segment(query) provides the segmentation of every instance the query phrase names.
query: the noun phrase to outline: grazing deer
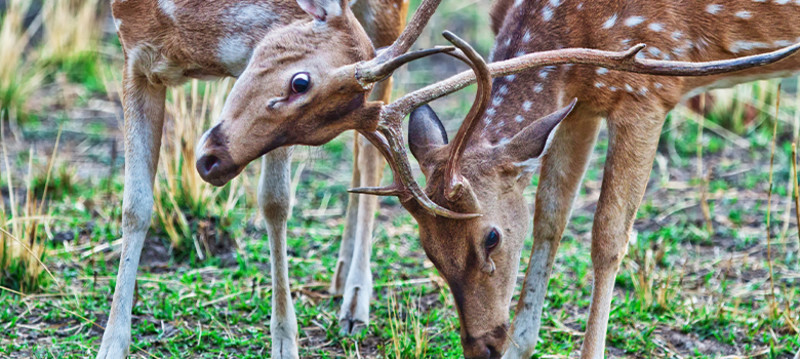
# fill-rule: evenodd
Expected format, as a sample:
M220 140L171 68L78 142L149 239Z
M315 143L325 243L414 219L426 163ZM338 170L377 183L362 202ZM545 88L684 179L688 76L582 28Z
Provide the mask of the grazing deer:
M409 145L427 178L427 192L435 202L454 211L483 213L481 218L464 221L428 217L412 206L406 206L419 222L422 243L434 263L449 282L462 318L462 342L467 358L496 358L507 348L504 358L530 358L536 346L547 285L559 243L596 139L601 119L606 119L609 131L609 145L602 187L593 225L591 255L594 272L593 293L581 358L603 358L606 332L614 283L650 173L665 115L681 100L709 88L786 75L800 70L800 56L794 55L784 61L734 72L712 75L700 69L713 67L699 64L696 72L682 75L709 75L700 77L665 77L616 71L610 66L561 65L551 61L537 71L528 71L494 80L490 106L472 129L471 118L467 119L450 146L433 111L423 107L412 114L409 130ZM663 69L681 75L669 61L717 61L745 56L800 42L800 3L793 1L667 1L497 0L491 13L493 29L497 35L491 61L525 59L525 54L574 47L620 50L642 42L649 46L636 52L635 61L664 63ZM534 243L511 335L506 334L507 308L513 291L518 259L528 227L528 209L522 194L543 152L533 225ZM449 168L462 168L462 190L453 195ZM726 61L755 64L752 57ZM466 143L466 148L456 152L454 143ZM453 153L464 153L460 163ZM783 56L796 52L797 44ZM475 133L464 140L461 133ZM560 122L552 135L548 130ZM446 81L438 86L456 84Z
M294 143L319 144L343 129L357 129L383 152L393 169L395 182L387 188L358 188L353 192L397 196L419 223L422 246L452 289L461 324L462 344L466 358L499 358L508 346L508 358L528 358L537 340L543 300L556 249L596 136L600 118L607 118L611 136L607 168L593 238L592 256L596 281L583 358L602 358L613 280L626 246L632 222L644 189L663 117L688 92L723 80L770 75L799 67L797 56L777 64L800 49L800 44L762 55L746 56L764 49L792 44L783 40L751 39L761 45L734 53L724 44L711 46L711 33L679 24L677 18L695 18L699 10L683 5L686 16L655 22L642 16L650 8L636 2L547 0L535 1L497 2L492 13L498 40L492 58L500 61L486 65L474 51L451 35L445 34L462 52L450 53L471 65L473 70L421 89L376 109L377 125L344 124L347 128L323 128L326 118L300 128L272 115L272 104L283 96L265 92L255 59L245 71L227 102L220 122L199 146L211 149L206 153L225 160L207 179L224 183L260 154ZM399 123L408 111L477 81L477 99L451 144L431 108L421 106L412 114L409 126L409 146L427 178L427 188L421 192L412 178L403 145ZM535 242L512 334L508 333L508 305L512 296L524 237L529 229L529 213L522 194L542 156L543 165L535 217ZM629 39L611 34L617 21ZM582 16L581 12L609 15L601 21ZM628 49L624 51L610 52L586 48ZM697 5L703 10L719 13L721 9ZM648 42L655 47L632 46L638 42ZM521 71L538 66L538 71Z
M153 206L153 185L161 139L166 88L182 84L189 78L238 77L246 67L253 51L260 44L274 58L268 69L280 73L303 66L314 65L317 69L354 63L374 57L372 41L377 46L387 46L395 40L403 28L407 7L406 0L359 0L350 9L341 1L303 0L112 0L112 10L125 57L123 99L125 114L125 174L123 208L123 243L113 302L97 358L122 358L129 352L133 294L137 269ZM297 328L289 289L285 240L286 222L290 214L289 169L292 149L286 148L264 156L259 186L258 202L267 222L271 245L273 289L272 336L272 358L297 358ZM360 200L357 195L352 195L347 209L347 223L332 291L345 294L342 327L349 334L368 322L368 296L356 296L351 288L371 279L369 271L369 245L377 199L368 197ZM357 166L352 182L362 185L377 185L384 165L379 153L368 142L356 142ZM343 103L326 99L326 104L343 109L365 101L373 80L364 78L356 96ZM391 73L392 68L407 60L385 57L364 66L365 70L375 69L382 80ZM389 100L391 81L385 81L374 86L371 99ZM334 124L339 116L351 115L345 111L331 112L305 111L308 115L324 117ZM299 89L303 82L281 77L272 86ZM391 59L391 66L378 66ZM361 20L366 30L359 25L356 18Z

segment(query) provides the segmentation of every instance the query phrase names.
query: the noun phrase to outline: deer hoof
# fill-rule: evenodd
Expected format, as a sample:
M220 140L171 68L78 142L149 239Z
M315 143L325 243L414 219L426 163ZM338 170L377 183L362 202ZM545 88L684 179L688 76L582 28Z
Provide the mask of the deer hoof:
M128 331L116 331L111 328L107 328L102 340L101 346L96 357L98 359L123 359L127 357L129 353L130 335Z
M371 294L369 290L363 290L359 285L351 289L348 288L345 293L339 318L340 334L349 336L357 334L366 329L369 323L369 301Z
M272 358L279 359L299 359L297 342L295 338L282 338L274 337L272 344Z

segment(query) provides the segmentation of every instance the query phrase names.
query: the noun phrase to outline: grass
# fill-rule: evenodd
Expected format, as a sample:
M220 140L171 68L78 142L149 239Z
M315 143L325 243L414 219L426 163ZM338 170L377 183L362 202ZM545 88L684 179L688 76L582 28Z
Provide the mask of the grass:
M618 276L608 335L609 355L616 357L720 358L724 357L791 358L800 348L800 235L797 231L795 153L798 136L798 93L794 80L787 80L779 114L774 117L776 81L748 84L714 95L713 107L702 123L683 106L669 115L645 199L634 227L638 233ZM102 21L94 1L45 1L47 14L39 18L47 40L33 42L23 34L31 28L23 20L29 1L9 1L0 36L2 50L27 48L26 57L5 56L0 63L0 92L10 83L31 86L15 93L14 105L3 104L4 117L26 114L14 135L3 138L0 171L0 216L4 230L15 236L2 235L3 251L21 259L15 267L2 267L0 299L0 357L92 357L98 346L111 301L119 256L122 187L118 44L100 32L73 32L88 21ZM194 82L170 91L157 188L156 210L140 268L133 320L133 357L226 357L257 358L269 356L270 285L268 241L255 207L255 169L250 169L233 184L218 190L200 181L193 169L193 148L199 135L216 118L231 81L215 83ZM382 199L375 232L372 269L375 279L369 331L353 338L339 336L336 323L340 300L326 294L342 233L351 165L351 138L349 134L318 149L298 149L293 170L298 186L288 234L290 273L303 358L461 358L457 318L450 293L424 255L417 238L416 224L394 199ZM537 358L575 357L583 339L592 281L589 247L591 228L608 142L603 132L559 251L548 291ZM445 2L433 21L475 42L481 53L488 53L493 37L486 29L486 3ZM414 64L398 76L398 94L464 68L440 61ZM439 101L445 119L460 119L471 102L469 91ZM442 44L439 34L426 30L418 46ZM776 142L773 172L768 165L773 138ZM39 43L65 44L44 52ZM701 154L703 171L697 176L697 154ZM53 151L60 128L64 128L57 151ZM775 295L771 306L770 263ZM768 261L766 232L772 232ZM31 254L18 243L33 243ZM455 129L459 121L449 120L445 127ZM525 194L532 200L536 188L531 186ZM774 192L768 196L770 171Z

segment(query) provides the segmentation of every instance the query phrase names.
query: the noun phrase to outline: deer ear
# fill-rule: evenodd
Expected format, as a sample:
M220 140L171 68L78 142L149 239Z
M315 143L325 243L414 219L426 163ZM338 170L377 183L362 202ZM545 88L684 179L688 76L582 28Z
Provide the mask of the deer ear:
M423 162L430 151L445 145L448 143L447 134L444 127L436 114L431 107L426 104L421 106L413 111L410 116L408 131L408 139L411 152L418 161Z
M527 161L540 157L546 150L549 146L553 131L571 112L576 105L577 99L573 99L571 103L565 107L554 112L536 121L529 125L511 139L503 148L504 153L514 161L522 166L529 167L530 163Z
M331 18L341 16L343 15L348 2L347 0L296 0L299 6L307 13L319 21L325 21Z

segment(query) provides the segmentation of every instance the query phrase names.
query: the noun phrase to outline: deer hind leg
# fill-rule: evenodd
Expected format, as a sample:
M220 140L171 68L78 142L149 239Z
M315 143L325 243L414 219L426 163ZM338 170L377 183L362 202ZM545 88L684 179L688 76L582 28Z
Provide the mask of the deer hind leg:
M520 298L516 310L511 343L503 358L510 359L530 358L535 350L541 321L543 304L554 259L576 195L596 140L600 123L599 117L583 115L577 111L560 124L547 152L543 157L539 184L537 189L534 222L534 243Z
M146 233L149 228L154 201L153 196L153 182L157 167L159 150L161 142L166 87L150 85L144 77L126 74L123 83L125 155L124 191L122 209L122 225L123 241L115 290L107 324L97 358L123 358L128 354L131 337L131 315L137 271Z
M353 193L349 194L346 215L345 225L342 237L340 249L329 292L335 295L343 295L348 275L353 254L353 249L355 242L358 219L359 200L361 195ZM358 164L354 163L351 184L351 188L356 188L361 187L360 181L361 177ZM359 150L360 136L356 135L354 141L354 146L353 157L357 162L359 157Z
M266 221L270 246L272 287L272 311L270 327L272 340L271 357L280 359L299 358L298 351L298 332L296 316L291 296L288 268L288 264L286 240L287 222L291 212L291 175L290 170L293 147L279 149L266 154L262 159L262 168L259 182L258 195L259 206Z
M369 322L369 303L372 293L372 275L370 270L371 242L375 218L374 214L378 209L378 197L365 195L360 195L355 226L352 255L344 291L342 305L339 315L340 332L344 335L352 335L366 328ZM380 185L385 165L385 161L379 151L366 139L358 135L356 166L360 185L371 187ZM391 79L387 79L376 86L371 95L372 99L388 100L392 84Z
M624 111L609 117L609 146L600 197L593 224L592 235L591 254L594 276L591 306L581 355L582 359L603 359L604 349L611 302L616 275L623 257L626 253L634 219L645 190L656 151L661 127L665 117L665 110L649 110L646 105L640 105L628 112Z

